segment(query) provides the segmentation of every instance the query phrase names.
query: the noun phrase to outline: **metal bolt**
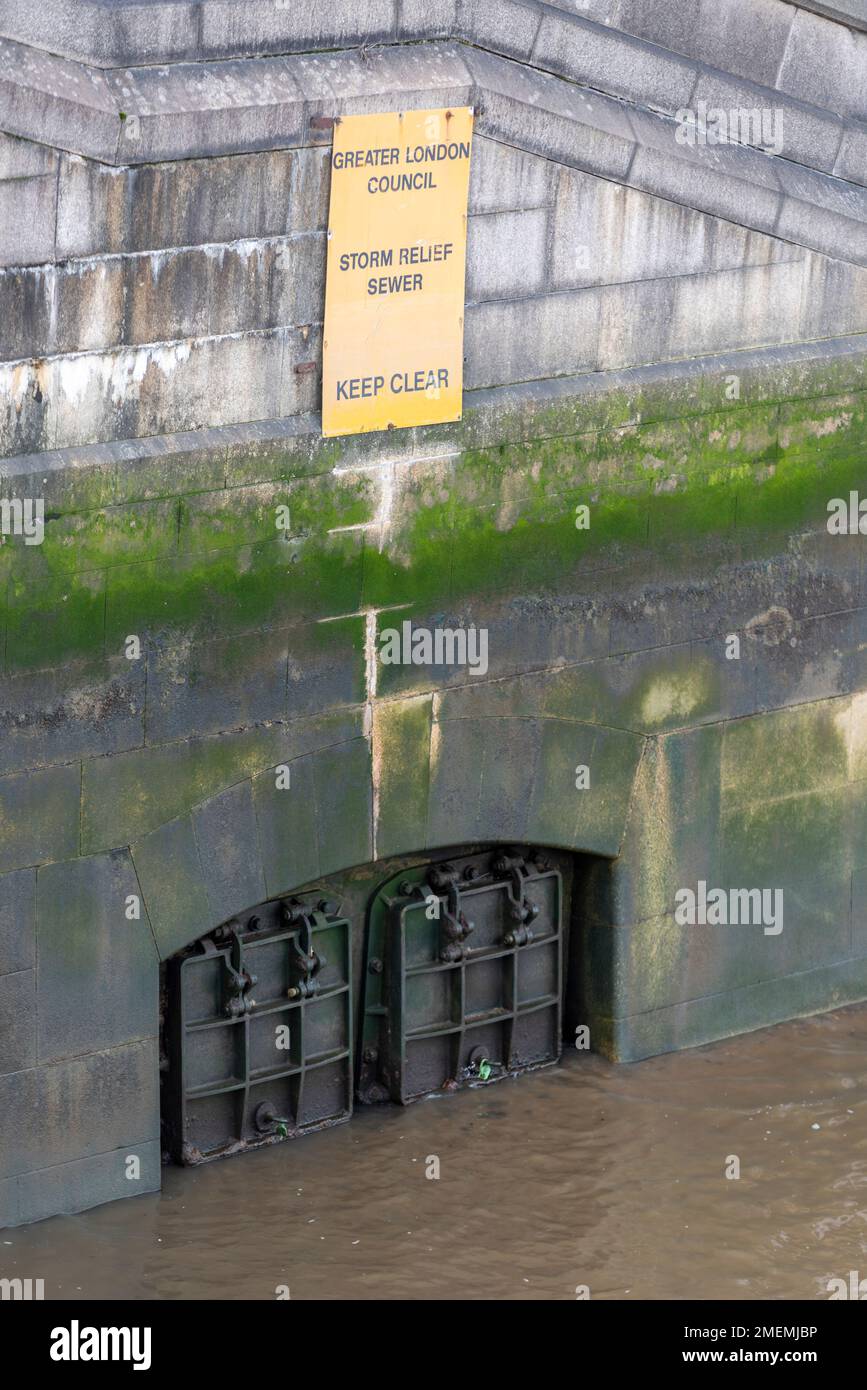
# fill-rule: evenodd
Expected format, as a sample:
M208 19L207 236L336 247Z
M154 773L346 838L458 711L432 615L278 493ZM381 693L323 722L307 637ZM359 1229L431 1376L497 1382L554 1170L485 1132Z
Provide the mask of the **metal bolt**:
M376 975L382 974L383 969L383 962L377 958L372 958L369 963L369 973Z

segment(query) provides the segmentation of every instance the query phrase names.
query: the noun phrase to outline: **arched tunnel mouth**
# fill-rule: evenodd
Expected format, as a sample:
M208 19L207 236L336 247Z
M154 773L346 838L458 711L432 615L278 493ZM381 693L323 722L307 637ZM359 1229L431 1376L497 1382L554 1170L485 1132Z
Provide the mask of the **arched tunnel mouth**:
M585 927L607 860L546 846L485 844L455 846L360 866L260 904L226 922L164 962L161 975L160 1066L163 1161L192 1165L270 1145L350 1120L356 1106L407 1103L553 1066L588 1015Z

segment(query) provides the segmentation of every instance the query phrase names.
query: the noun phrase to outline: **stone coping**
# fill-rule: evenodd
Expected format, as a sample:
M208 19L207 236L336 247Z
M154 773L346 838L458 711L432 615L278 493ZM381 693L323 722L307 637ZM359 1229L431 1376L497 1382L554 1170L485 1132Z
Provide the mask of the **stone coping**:
M459 104L475 106L478 132L528 151L857 264L867 264L867 130L826 128L836 117L791 124L802 162L742 144L682 144L675 115L629 102L651 79L673 93L670 104L676 108L702 90L710 101L752 105L760 100L760 89L745 92L745 84L701 88L683 60L665 59L666 69L636 76L630 57L614 96L586 89L580 83L466 44L437 42L337 52L106 72L0 39L0 130L119 167L330 142L328 119L349 112ZM809 166L811 161L833 165L834 172ZM556 43L550 61L556 67Z
M341 468L370 467L385 459L409 462L451 457L460 448L482 448L537 438L621 428L664 419L701 415L724 408L721 384L734 373L741 381L741 398L756 404L822 396L834 397L867 388L867 335L855 335L819 342L735 351L685 361L539 381L466 392L463 419L458 424L412 428L399 433L381 432L324 441L318 413L150 437L104 442L0 459L0 497L31 495L36 479L50 509L62 478L100 474L113 479L118 501L136 496L135 472L159 459L183 475L184 464L225 453L228 480L234 458L250 453L263 458L263 478L271 477L270 456L297 457L305 470L317 453L323 451L322 472L331 468L328 450L339 444ZM551 423L562 409L573 413L568 430L559 430ZM515 438L510 437L508 421L515 422Z
M488 38L494 33L532 31L546 9L559 9L579 23L589 20L662 45L674 33L671 48L681 53L700 27L702 0L667 0L642 4L629 0L481 0L333 0L306 7L294 0L40 0L4 0L0 36L103 68L295 52L311 52L360 44L410 42L433 37ZM797 10L867 32L867 0L771 0L750 16L756 61L780 66L788 37L798 22ZM731 6L748 9L748 0L716 0L714 11L717 31L716 52L738 54L743 46L726 23ZM770 31L763 23L771 15Z

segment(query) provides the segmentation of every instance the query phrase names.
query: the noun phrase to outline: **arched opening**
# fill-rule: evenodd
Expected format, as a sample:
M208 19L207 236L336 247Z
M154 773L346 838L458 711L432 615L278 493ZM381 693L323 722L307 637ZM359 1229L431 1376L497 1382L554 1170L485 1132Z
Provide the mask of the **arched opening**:
M370 864L327 878L239 915L171 957L163 966L161 1021L161 1104L164 1154L176 1163L193 1164L298 1137L311 1130L347 1121L357 1104L406 1103L466 1086L485 1085L559 1062L564 1040L585 1017L586 923L597 858L554 849L486 844L462 846Z

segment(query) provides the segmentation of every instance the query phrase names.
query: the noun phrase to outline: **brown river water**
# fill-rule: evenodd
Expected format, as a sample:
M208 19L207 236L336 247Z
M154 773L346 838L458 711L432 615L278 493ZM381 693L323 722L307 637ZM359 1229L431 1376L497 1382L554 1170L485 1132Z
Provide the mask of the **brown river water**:
M573 1050L558 1067L404 1107L366 1107L344 1126L196 1169L165 1168L163 1192L0 1234L4 1274L45 1278L46 1298L274 1299L277 1286L288 1285L291 1299L573 1299L582 1284L594 1299L828 1299L828 1279L867 1273L867 1004L784 1025L694 1050L621 1067ZM740 1157L740 1179L724 1177L729 1155ZM440 1179L426 1178L427 1158L439 1157Z

